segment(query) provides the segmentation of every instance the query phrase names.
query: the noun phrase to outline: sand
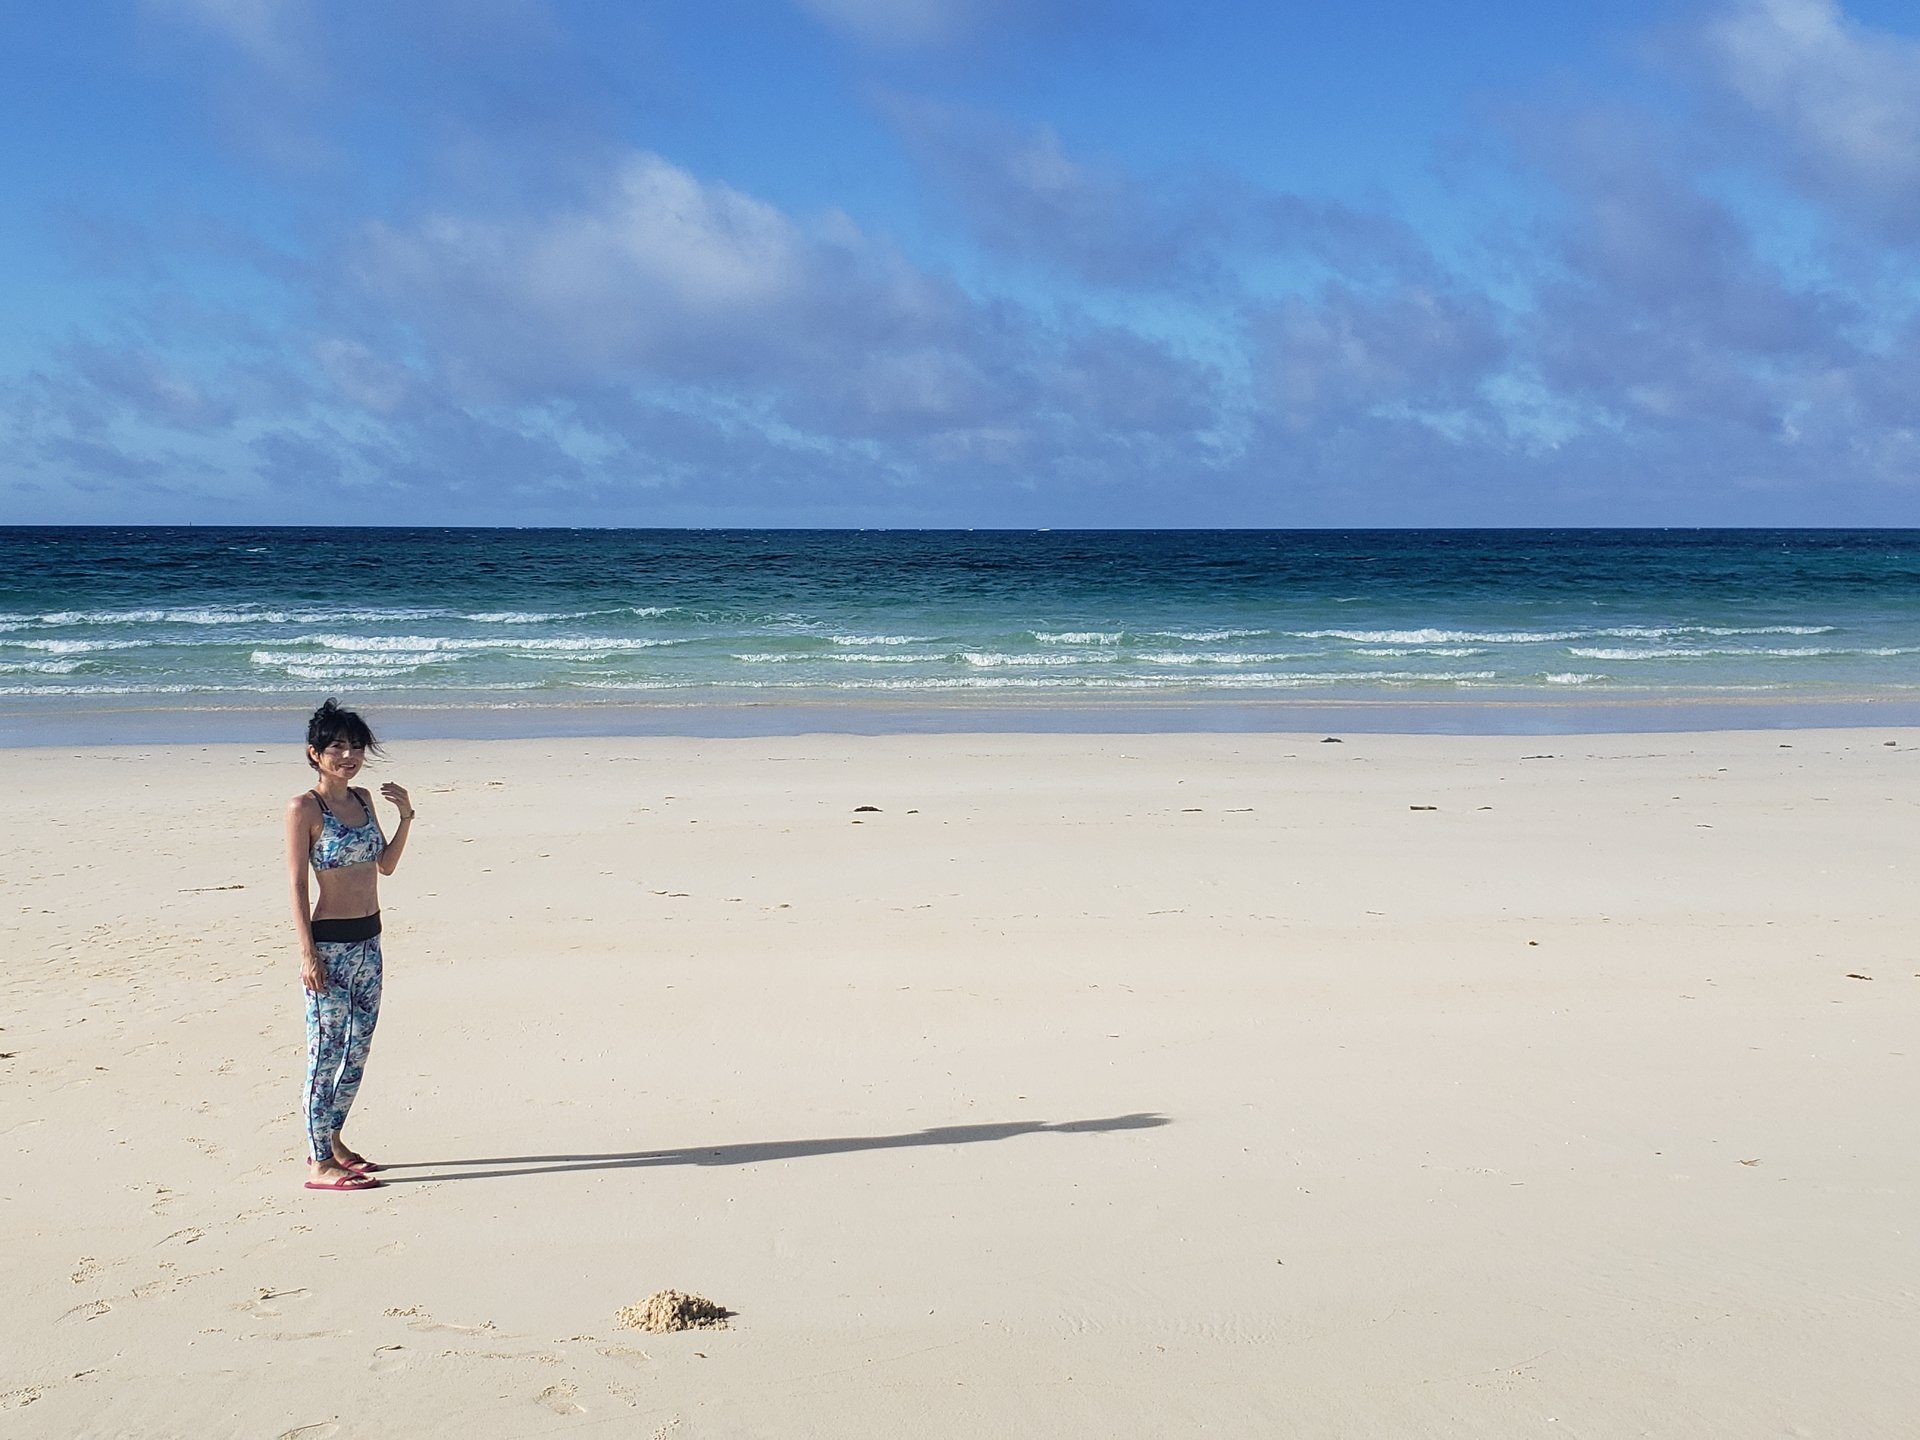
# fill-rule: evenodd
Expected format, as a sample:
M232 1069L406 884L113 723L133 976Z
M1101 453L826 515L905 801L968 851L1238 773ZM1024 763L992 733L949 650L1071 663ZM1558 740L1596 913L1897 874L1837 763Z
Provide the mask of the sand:
M639 1304L623 1307L615 1315L620 1326L656 1333L667 1333L695 1329L727 1329L728 1312L721 1306L706 1298L671 1289L657 1292Z
M1907 1436L1920 1421L1920 1159L1913 1136L1920 971L1913 902L1920 733L1850 730L1555 738L1171 735L407 742L374 775L410 785L422 817L401 871L385 884L386 1010L349 1139L391 1169L361 1196L302 1191L300 998L278 846L281 808L307 775L291 745L0 750L0 1432L10 1437L747 1436ZM720 1298L731 1328L645 1336L620 1326L620 1308L664 1288Z

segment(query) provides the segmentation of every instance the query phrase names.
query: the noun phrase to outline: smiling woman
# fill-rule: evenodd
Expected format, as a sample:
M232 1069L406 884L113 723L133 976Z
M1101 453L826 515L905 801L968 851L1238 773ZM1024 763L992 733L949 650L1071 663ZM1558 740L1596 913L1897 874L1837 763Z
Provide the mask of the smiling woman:
M309 721L306 754L319 782L291 800L287 814L287 857L306 999L307 1061L305 1112L310 1151L309 1189L343 1191L375 1188L381 1183L370 1173L379 1168L345 1144L342 1132L362 1078L380 1008L383 968L376 877L394 873L415 815L406 789L389 781L381 794L400 809L400 823L391 841L383 835L369 793L350 784L378 743L363 718L329 698ZM319 899L309 907L308 868L318 879Z

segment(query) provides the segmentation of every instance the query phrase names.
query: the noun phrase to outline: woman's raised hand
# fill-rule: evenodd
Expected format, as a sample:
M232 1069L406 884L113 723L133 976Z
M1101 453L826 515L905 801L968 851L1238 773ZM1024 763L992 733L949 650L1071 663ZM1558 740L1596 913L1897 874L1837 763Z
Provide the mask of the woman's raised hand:
M392 782L386 782L381 785L382 796L399 808L401 820L411 820L414 816L414 809L406 788Z

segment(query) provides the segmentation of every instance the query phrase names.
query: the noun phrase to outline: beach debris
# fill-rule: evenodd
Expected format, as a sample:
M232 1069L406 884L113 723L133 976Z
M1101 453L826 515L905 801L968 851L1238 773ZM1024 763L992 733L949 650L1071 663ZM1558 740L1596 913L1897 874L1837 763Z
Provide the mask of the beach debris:
M1409 805L1410 811L1437 811L1439 807L1435 805Z
M178 893L204 893L239 890L246 888L243 884L229 884L181 889Z
M861 805L855 807L854 813L881 813L880 807L872 805Z
M1341 739L1334 737L1324 737L1319 743L1325 744L1328 743L1344 743Z
M1872 976L1855 972L1847 972L1845 979L1847 978L1865 981L1870 981L1874 978Z
M1520 757L1523 761L1552 759L1557 757L1554 753L1543 754L1527 755Z
M703 1297L671 1289L657 1291L639 1304L622 1307L616 1314L617 1321L624 1327L659 1333L697 1329L728 1328L727 1322L732 1312Z
M1527 943L1529 947L1537 947L1540 943L1536 940L1528 940Z
M1739 1164L1749 1167L1756 1166L1762 1162L1759 1157L1748 1159L1742 1159L1738 1161Z

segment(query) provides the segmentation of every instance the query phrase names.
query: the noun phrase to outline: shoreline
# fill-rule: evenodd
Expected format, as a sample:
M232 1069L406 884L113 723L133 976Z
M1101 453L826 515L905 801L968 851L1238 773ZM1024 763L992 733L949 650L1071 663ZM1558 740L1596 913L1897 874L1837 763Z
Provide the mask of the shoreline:
M1211 693L1203 696L1066 694L899 699L797 692L746 700L733 693L693 692L675 700L536 700L492 691L441 703L403 692L356 694L350 687L316 687L309 699L294 704L253 692L229 692L172 699L156 696L14 698L0 703L0 750L57 746L270 742L295 734L327 692L378 720L377 730L394 738L454 740L635 737L740 738L808 735L1077 734L1268 734L1336 730L1367 734L1491 736L1733 732L1753 730L1906 728L1920 726L1920 694L1754 695L1697 692L1549 696L1514 690L1443 696L1359 694L1278 697L1266 692Z

